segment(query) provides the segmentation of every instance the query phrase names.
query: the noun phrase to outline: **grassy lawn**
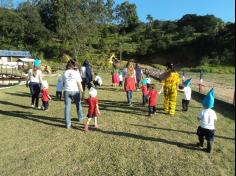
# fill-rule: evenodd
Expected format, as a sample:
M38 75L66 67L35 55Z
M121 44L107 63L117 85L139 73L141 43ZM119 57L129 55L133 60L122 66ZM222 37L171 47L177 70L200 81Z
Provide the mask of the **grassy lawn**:
M83 123L77 122L74 105L72 108L72 121L73 129L65 129L63 117L64 111L64 101L51 101L47 112L30 108L29 90L24 86L14 87L0 91L0 176L20 175L24 176L81 175L96 175L100 176L109 175L115 176L128 175L143 175L147 176L158 175L172 175L176 176L203 175L235 175L235 124L234 117L230 116L224 116L219 112L217 112L218 120L216 124L217 131L212 155L208 154L193 145L197 142L197 137L195 133L199 123L197 119L197 115L201 109L201 104L191 99L189 112L183 113L181 110L181 101L183 94L179 93L177 111L176 115L173 117L163 114L162 108L163 104L163 95L159 96L158 114L151 118L147 117L147 107L140 105L141 101L141 92L134 92L134 106L130 107L126 105L126 97L124 91L120 89L115 89L110 86L111 79L109 74L102 73L102 75L105 85L98 90L98 97L100 101L100 109L102 114L99 118L100 129L91 131L87 133L83 132ZM51 94L55 95L55 78L47 78L51 86L50 89ZM87 108L84 104L84 114L87 114ZM230 112L227 114L234 114Z

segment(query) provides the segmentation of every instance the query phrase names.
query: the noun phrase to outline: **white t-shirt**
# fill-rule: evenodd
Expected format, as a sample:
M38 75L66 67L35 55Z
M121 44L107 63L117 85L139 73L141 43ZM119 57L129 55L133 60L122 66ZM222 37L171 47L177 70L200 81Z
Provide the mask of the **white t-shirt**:
M100 86L102 85L102 81L101 77L97 75L95 78L95 82L96 80Z
M213 130L215 129L214 122L216 119L217 121L217 117L215 111L209 108L210 109L205 109L201 111L198 118L200 119L200 126L203 128Z
M83 66L81 69L81 76L82 78L86 78L86 67Z
M37 70L35 73L35 74L34 76L33 71L31 68L28 73L28 80L31 82L40 83L40 81L42 78L42 74L41 70Z
M80 82L82 82L81 76L79 72L79 71L74 70L70 69L68 70L66 70L63 76L62 81L63 79L64 89L66 91L79 91L78 84Z
M183 92L184 90L185 100L191 100L191 96L192 90L191 92L191 87L184 87Z
M144 78L147 80L147 84L151 84L151 78L147 77L148 78Z

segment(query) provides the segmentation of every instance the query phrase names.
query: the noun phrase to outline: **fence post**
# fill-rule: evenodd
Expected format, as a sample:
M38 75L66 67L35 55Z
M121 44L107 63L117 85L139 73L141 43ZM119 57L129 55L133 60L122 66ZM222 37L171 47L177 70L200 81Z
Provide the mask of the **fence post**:
M235 89L234 92L233 104L235 107Z
M202 93L203 89L203 71L201 69L200 74L200 78L199 89L199 93Z

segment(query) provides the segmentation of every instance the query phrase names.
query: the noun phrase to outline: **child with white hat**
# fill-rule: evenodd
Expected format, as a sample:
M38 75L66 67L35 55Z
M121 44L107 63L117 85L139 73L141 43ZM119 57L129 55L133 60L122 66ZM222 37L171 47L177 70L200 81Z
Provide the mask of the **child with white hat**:
M42 97L42 108L43 110L47 110L49 106L49 100L51 100L51 98L48 91L48 83L45 79L43 82L42 80L42 88L41 92L42 96L41 99Z
M89 91L89 95L90 97L86 100L89 106L88 113L87 115L88 119L84 126L84 129L86 132L89 131L89 124L92 119L94 119L94 127L97 128L98 128L97 119L98 115L100 115L99 107L98 104L98 100L96 96L97 96L97 90L95 88L91 87Z

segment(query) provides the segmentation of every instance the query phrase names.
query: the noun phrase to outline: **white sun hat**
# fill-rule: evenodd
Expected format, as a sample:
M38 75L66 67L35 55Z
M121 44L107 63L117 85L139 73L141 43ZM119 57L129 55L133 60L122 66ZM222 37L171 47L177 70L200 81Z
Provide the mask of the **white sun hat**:
M91 87L89 91L89 95L92 97L96 97L97 95L97 90L95 88Z

